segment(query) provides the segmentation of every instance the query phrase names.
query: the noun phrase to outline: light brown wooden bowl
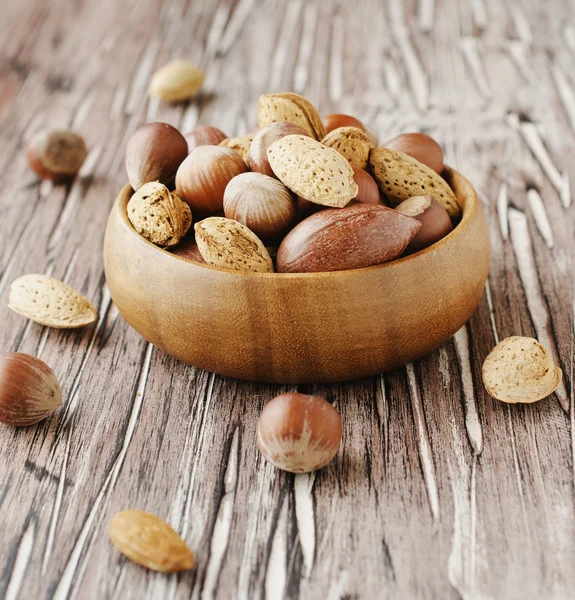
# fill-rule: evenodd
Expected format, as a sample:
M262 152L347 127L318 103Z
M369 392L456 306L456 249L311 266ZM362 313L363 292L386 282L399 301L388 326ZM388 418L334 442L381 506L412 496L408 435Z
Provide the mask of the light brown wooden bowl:
M129 184L122 190L112 210L107 226L104 248L105 273L112 297L122 315L144 338L174 357L207 370L242 379L282 383L334 382L364 377L393 369L428 353L445 342L470 318L482 296L489 266L490 252L488 229L481 203L469 182L454 170L448 169L446 175L463 209L462 220L452 233L431 247L411 256L379 266L341 272L290 274L263 274L229 271L186 261L151 244L134 230L128 220L126 209L131 193Z

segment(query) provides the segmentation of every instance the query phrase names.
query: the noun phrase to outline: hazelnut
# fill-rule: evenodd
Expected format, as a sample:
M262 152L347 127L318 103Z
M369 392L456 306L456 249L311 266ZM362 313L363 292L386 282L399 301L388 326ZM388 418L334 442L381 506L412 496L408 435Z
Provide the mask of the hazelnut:
M415 196L404 201L395 208L398 212L416 219L421 222L421 227L412 239L406 249L408 253L416 252L434 244L452 231L452 225L451 220L446 210L434 199L428 196Z
M299 220L302 220L322 210L326 210L326 207L309 201L305 199L300 196L297 196L296 199L297 212Z
M296 205L288 189L279 181L261 173L250 173L241 174L233 178L226 187L224 197L224 213L227 218L235 220L243 224L256 234L266 245L273 245L278 244L289 230L296 216Z
M218 145L228 137L219 129L215 127L207 125L198 126L198 127L186 134L184 136L188 144L188 153L192 152L196 147L204 145Z
M177 129L166 123L155 122L143 125L133 134L128 142L125 161L126 169L132 189L137 190L146 183L157 181L167 186L172 186L178 168L188 154L188 145L185 139Z
M138 233L156 245L168 247L178 244L190 227L193 220L189 206L174 193L170 193L164 185L158 182L151 182L146 184L133 194L127 206L128 217L134 228Z
M360 121L352 116L344 114L331 114L324 117L323 116L323 120L327 133L329 133L334 130L343 127L355 127L367 132L365 125Z
M193 211L199 216L214 215L223 212L223 203L225 188L232 178L247 171L247 166L240 156L232 149L218 146L205 145L196 147L184 161L178 170L176 177L176 187L179 197L190 205Z
M426 134L418 133L404 133L384 143L383 147L397 150L409 155L430 168L441 175L444 166L443 157L443 151L440 145L432 138Z
M49 416L61 405L62 399L61 389L57 379L53 372L45 362L31 355L20 353L5 352L0 354L0 422L10 425L23 426L34 424Z
M86 145L82 137L72 131L64 130L45 130L38 133L26 144L26 156L29 166L40 178L58 182L64 181L74 176L80 169L87 155Z
M274 398L265 407L260 416L257 429L257 445L265 459L280 469L294 473L310 472L321 468L331 461L337 452L342 436L342 424L340 415L330 403L320 397L295 393L285 393Z
M287 135L296 134L307 136L310 135L299 126L285 121L271 123L271 124L263 128L256 134L251 143L246 159L247 164L252 171L258 172L276 178L267 158L267 150L270 145L276 141Z
M363 169L352 167L354 172L354 179L359 189L358 194L353 201L365 204L380 204L380 196L377 184L371 175Z

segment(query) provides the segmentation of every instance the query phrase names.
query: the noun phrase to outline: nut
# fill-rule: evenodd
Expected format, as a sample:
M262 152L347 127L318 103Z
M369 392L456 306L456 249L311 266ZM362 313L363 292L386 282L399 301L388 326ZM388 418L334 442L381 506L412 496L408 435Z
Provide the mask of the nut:
M230 148L239 154L244 161L246 160L249 149L255 134L249 134L247 135L233 138L225 139L219 143L220 146Z
M358 194L358 187L353 178L353 170L347 160L338 152L308 137L299 135L288 135L273 143L268 149L267 153L270 164L277 177L291 190L299 196L314 203L333 207L343 207Z
M406 133L398 136L386 142L383 146L389 148L400 151L414 158L439 174L441 174L444 168L443 155L443 151L440 145L428 135L420 133Z
M192 221L191 211L188 205L184 202L174 193L170 193L166 186L158 182L150 182L141 187L132 195L127 208L128 217L134 228L138 233L156 245L168 247L178 244L190 228Z
M279 181L261 173L244 173L232 179L227 186L224 195L224 213L227 218L235 220L243 224L256 234L266 245L278 244L289 230L296 216L296 205L288 189Z
M158 97L161 100L168 102L176 102L188 99L193 96L202 88L205 73L190 62L185 60L176 60L166 64L154 73L151 79L148 92L150 96Z
M370 149L374 147L367 133L363 130L356 127L340 127L327 134L322 142L325 146L334 148L348 160L353 167L365 169L368 163Z
M461 211L454 193L444 179L431 169L405 153L391 149L382 147L373 149L370 153L370 169L380 189L385 195L390 204L394 206L411 197L419 195L427 195L432 197L445 208L450 216L459 216Z
M85 160L87 155L86 145L82 137L72 131L64 130L43 130L30 139L26 146L26 156L29 166L40 178L50 180L57 183L71 178L79 171Z
M185 238L175 247L170 249L171 253L178 256L183 259L202 264L206 264L200 252L194 237L190 236Z
M198 146L205 145L218 145L228 137L219 129L215 127L207 125L203 125L197 127L190 132L184 135L188 145L188 154Z
M254 137L249 149L246 159L249 168L253 171L265 174L271 177L276 177L269 163L267 156L267 150L271 144L287 135L294 134L308 136L307 132L300 127L286 121L278 121L270 124L259 131Z
M312 137L318 140L324 139L326 131L321 118L317 110L309 100L295 93L283 93L279 94L266 94L261 96L258 103L258 124L261 129L274 122L285 121L292 123L302 128Z
M259 418L257 430L257 445L265 459L279 469L294 473L312 472L321 468L330 462L336 454L342 438L342 423L340 415L334 407L323 398L299 393L285 393L274 398L265 406Z
M309 217L296 226L284 239L279 248L276 263L278 272L318 272L337 271L360 268L384 263L400 256L421 226L417 220L380 205L362 204L355 204L338 210L332 209L324 210Z
M365 204L380 204L381 200L378 187L372 176L366 171L359 168L353 167L354 175L354 180L358 186L359 191L357 195L353 200L353 201Z
M240 271L265 272L274 272L273 262L266 248L260 239L244 225L236 221L221 217L210 217L195 224L196 241L201 254L207 264L221 268Z
M0 353L0 422L15 426L26 426L39 422L57 410L62 401L62 394L60 386L56 377L48 365L36 357L27 354L14 352Z
M130 560L146 568L160 572L169 573L192 569L195 565L195 557L183 540L169 524L155 515L139 510L130 509L116 514L111 521L109 527L109 538L113 545Z
M414 218L421 222L422 226L408 246L407 251L410 253L416 252L432 245L444 237L452 231L452 223L446 210L435 200L428 196L417 196L408 199L399 204L396 208L398 212Z
M491 352L485 360L482 370L483 381L488 393L496 399L509 403L532 403L547 397L556 390L562 380L562 370L554 365L552 356L546 347L533 338L513 336L502 340Z
M233 149L216 146L205 145L196 147L184 161L178 170L176 177L176 189L180 198L189 204L196 215L203 216L213 215L223 212L223 200L225 188L232 178L247 171L247 165Z
M309 201L297 195L296 199L297 211L298 218L300 221L315 213L326 209L326 207Z
M344 114L331 114L323 117L323 121L327 134L336 129L343 127L353 127L358 128L364 131L367 131L365 125L359 120L352 116Z
M185 139L177 129L166 123L155 122L143 125L132 135L127 145L125 164L129 180L133 189L137 190L146 183L157 181L167 186L172 186L177 170L188 154L188 145Z
M44 326L61 329L78 328L94 323L98 319L98 314L90 302L81 294L69 286L58 280L48 276L39 274L29 274L20 277L11 284L8 307L13 311Z

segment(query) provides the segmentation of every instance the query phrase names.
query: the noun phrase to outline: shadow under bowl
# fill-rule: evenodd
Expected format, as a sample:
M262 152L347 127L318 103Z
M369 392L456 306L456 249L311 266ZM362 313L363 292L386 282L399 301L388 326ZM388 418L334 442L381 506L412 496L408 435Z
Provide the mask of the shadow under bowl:
M471 184L456 171L446 167L445 175L463 209L462 220L448 236L423 251L386 264L355 270L325 273L271 274L230 271L184 260L151 244L134 230L127 217L127 204L133 191L126 185L115 202L108 221L104 245L105 274L112 298L126 321L147 340L174 357L206 370L241 379L279 383L313 383L342 381L370 376L399 367L430 352L448 340L471 316L481 299L489 269L490 251L488 228L481 204Z

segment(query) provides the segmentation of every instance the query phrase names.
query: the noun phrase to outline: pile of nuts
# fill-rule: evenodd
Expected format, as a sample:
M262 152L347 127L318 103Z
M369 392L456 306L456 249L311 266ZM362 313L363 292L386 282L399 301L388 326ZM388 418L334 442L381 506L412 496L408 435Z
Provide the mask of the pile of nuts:
M149 241L188 260L238 271L293 273L348 270L381 264L428 247L447 235L462 213L451 187L443 177L443 150L433 139L422 133L403 134L378 147L376 137L355 117L336 113L323 119L310 101L296 93L263 94L258 101L258 132L230 139L216 127L203 125L184 135L166 123L148 123L137 130L127 143L126 168L134 192L128 204L128 216L135 230Z

